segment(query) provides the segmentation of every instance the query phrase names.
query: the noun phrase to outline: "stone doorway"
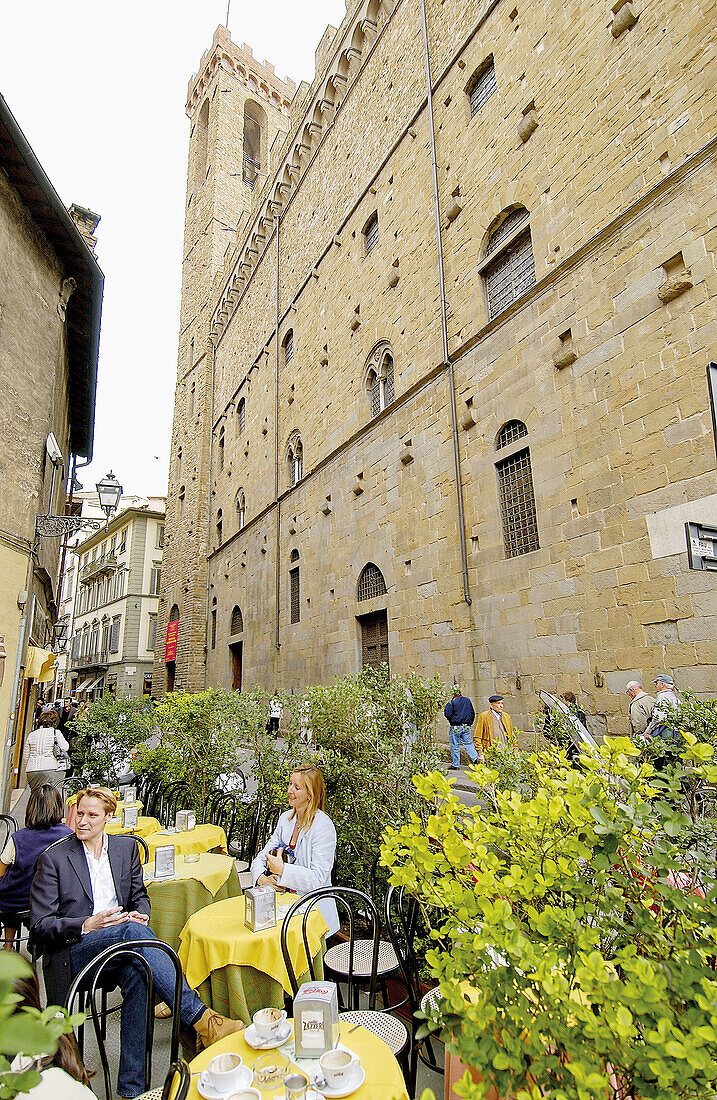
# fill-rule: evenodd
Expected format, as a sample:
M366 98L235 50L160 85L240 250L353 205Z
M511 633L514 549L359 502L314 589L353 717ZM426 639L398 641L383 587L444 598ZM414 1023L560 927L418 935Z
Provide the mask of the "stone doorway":
M242 686L242 669L243 643L240 641L229 645L232 661L232 690L240 691Z

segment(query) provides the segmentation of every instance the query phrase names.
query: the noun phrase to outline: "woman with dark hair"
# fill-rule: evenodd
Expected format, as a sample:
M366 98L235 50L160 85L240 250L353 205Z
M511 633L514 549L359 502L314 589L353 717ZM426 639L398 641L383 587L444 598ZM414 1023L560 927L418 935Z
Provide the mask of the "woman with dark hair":
M20 923L18 914L29 909L30 889L37 859L51 844L65 836L71 835L71 831L62 821L64 808L60 792L53 786L46 784L38 787L30 794L25 815L25 828L16 831L8 840L0 856L0 920L4 926L5 948L11 950L16 930Z
M59 712L50 706L44 710L39 718L37 727L28 736L23 755L23 762L31 791L43 784L50 784L60 788L69 763L67 755L69 748L67 740L57 727L59 720ZM60 763L56 756L56 750L66 757L67 763Z
M71 1035L63 1035L59 1038L57 1050L54 1055L40 1058L17 1054L10 1068L17 1073L33 1066L42 1074L42 1081L27 1093L18 1094L17 1100L24 1100L27 1096L35 1100L56 1100L59 1096L64 1100L97 1100L89 1086L90 1077L82 1062L75 1040ZM18 979L14 982L14 991L22 997L20 1007L41 1008L37 977L33 971L31 977Z

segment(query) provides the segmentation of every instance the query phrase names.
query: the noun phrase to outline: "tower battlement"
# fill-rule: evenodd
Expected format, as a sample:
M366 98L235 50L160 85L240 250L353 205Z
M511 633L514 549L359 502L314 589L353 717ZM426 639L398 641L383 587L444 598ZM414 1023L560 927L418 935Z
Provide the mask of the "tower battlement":
M211 46L202 56L198 70L189 81L186 108L187 114L191 117L215 74L221 68L238 76L252 89L252 93L279 108L289 109L296 90L296 83L289 78L282 78L276 74L273 64L267 61L260 62L256 59L250 46L245 43L238 47L233 41L227 29L220 25L216 29Z

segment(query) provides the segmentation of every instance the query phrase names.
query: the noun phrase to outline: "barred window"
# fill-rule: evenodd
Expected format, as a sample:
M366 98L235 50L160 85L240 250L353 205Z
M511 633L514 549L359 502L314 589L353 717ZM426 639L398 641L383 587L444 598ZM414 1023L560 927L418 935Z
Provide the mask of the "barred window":
M471 116L474 116L497 90L497 85L493 57L491 56L484 62L471 79L467 91L470 103Z
M179 608L178 605L174 604L171 609L168 622L178 621L180 616Z
M179 512L180 518L184 513L186 490L184 484L180 488L178 495ZM121 543L119 551L121 553L123 550L123 546Z
M303 476L303 445L300 436L297 432L293 432L290 438L287 447L287 467L289 482L289 486L296 486Z
M484 275L488 300L489 317L494 318L535 284L535 270L530 231L528 230L499 254L493 262L484 269Z
M293 359L294 353L294 336L293 329L289 329L285 336L283 343L284 353L284 364L286 365Z
M529 448L526 448L496 463L499 483L499 492L505 552L508 558L523 555L539 548L539 542L533 482Z
M222 508L217 511L216 529L217 537L217 546L220 546L222 542L223 522L223 517Z
M290 620L292 624L300 622L300 570L298 566L289 571L290 585Z
M239 606L235 606L232 612L230 629L230 633L232 636L243 632L243 618L241 610Z
M216 649L217 609L217 599L215 596L212 600L211 619L211 649Z
M518 207L497 219L489 235L486 250L486 256L490 256L498 248L521 227L528 224L530 215L525 207Z
M365 371L365 382L370 404L371 415L376 416L393 401L395 396L394 377L394 360L390 346L385 343L380 343L374 350L369 358Z
M357 600L362 601L372 599L386 593L387 589L383 575L380 569L374 563L370 562L363 569L359 577L357 595Z
M223 470L225 461L225 430L223 425L219 431L218 446L219 470Z
M383 610L369 615L359 617L361 629L361 660L363 668L388 669L389 663L388 629L387 612Z
M521 438L527 436L528 432L526 425L522 422L518 420L510 420L501 428L496 438L496 450L501 449Z
M240 489L237 494L236 499L236 509L238 530L242 530L245 524L246 518L246 503L244 491Z
M366 254L370 253L378 242L378 213L374 212L364 226L363 232Z
M237 411L237 433L240 434L244 431L245 426L246 408L246 402L244 398L241 398L238 404Z

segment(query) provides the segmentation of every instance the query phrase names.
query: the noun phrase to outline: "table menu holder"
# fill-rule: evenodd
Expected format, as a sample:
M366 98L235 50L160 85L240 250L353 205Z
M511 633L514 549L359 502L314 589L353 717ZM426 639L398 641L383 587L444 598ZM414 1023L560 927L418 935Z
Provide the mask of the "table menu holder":
M128 786L124 788L124 797L123 801L128 805L136 803L137 799L137 790L136 786Z
M122 824L124 828L134 828L138 825L139 807L135 805L135 806L124 807L122 817Z
M175 826L177 831L192 831L196 826L196 815L194 811L185 809L176 811L175 820Z
M155 850L155 867L154 876L155 880L165 879L175 877L175 845L168 845L166 846L158 846Z
M256 886L246 890L244 894L245 902L245 926L254 932L276 927L276 894L273 888L269 886Z
M337 987L335 983L322 981L304 983L300 987L293 1001L295 1053L297 1057L318 1058L324 1053L335 1048L339 1041L339 1028Z

